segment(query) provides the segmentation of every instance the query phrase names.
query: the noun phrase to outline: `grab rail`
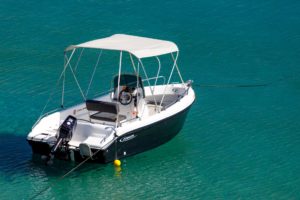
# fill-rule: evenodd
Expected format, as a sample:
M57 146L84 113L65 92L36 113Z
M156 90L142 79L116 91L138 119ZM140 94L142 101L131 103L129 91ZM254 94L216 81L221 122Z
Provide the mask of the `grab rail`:
M34 124L32 127L32 129L40 122L43 117L44 119L44 117L49 115L53 113L62 109L63 108L57 108L41 115L38 119Z
M146 79L141 80L143 81L143 82L156 79L163 79L163 83L164 85L166 80L164 76L159 76L157 77L153 77Z

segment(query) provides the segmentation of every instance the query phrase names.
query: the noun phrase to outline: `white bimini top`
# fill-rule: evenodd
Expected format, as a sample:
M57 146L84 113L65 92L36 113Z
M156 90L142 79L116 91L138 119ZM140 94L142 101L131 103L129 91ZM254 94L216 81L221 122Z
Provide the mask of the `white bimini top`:
M94 48L98 49L111 50L126 51L132 54L138 58L143 58L157 56L174 52L178 52L178 48L176 44L170 41L167 41L149 38L129 35L123 34L114 34L112 36L100 39L90 41L80 44L76 45L72 45L66 48L65 51L69 51L78 48Z

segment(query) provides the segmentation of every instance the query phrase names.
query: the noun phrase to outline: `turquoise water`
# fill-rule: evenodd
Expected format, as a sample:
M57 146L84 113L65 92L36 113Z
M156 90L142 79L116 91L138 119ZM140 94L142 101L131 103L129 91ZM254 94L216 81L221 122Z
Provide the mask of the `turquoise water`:
M211 199L300 199L300 78L300 2L295 0L285 1L274 0L262 1L223 0L209 1L160 1L156 0L98 1L20 1L2 0L0 8L0 142L0 199L28 199L48 187L37 199ZM33 124L39 115L61 71L63 62L63 49L70 44L74 44L97 38L108 36L115 33L124 33L171 40L177 43L180 49L180 65L184 79L193 79L197 98L182 130L172 141L156 149L123 160L122 172L116 171L112 165L87 164L60 181L57 180L76 164L56 160L53 166L45 166L38 157L32 157L31 151L25 139ZM258 84L262 87L235 87ZM107 73L115 73L115 69L105 68ZM73 88L67 88L67 94L73 92Z

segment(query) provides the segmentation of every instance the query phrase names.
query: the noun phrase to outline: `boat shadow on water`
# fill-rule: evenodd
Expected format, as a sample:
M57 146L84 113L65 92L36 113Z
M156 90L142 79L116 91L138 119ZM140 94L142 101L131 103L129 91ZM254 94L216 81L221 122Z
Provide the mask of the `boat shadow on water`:
M39 177L43 176L52 177L59 177L63 175L78 165L80 163L74 162L70 162L58 159L54 159L53 164L47 165L45 161L41 159L41 155L37 154L33 154L30 147L26 141L26 136L13 134L15 133L0 132L0 139L1 143L0 150L0 174L4 174L4 180L9 182L13 182L16 177L25 176L30 176ZM97 171L103 169L104 165L99 166L95 163L89 163L86 163L70 175L74 177L83 173L88 172L95 169L95 165L97 165Z
M79 162L70 162L58 159L54 159L53 164L47 165L45 161L41 159L41 155L32 153L30 146L26 143L26 136L5 132L0 132L0 140L2 145L0 147L0 174L3 174L4 180L8 182L13 182L18 177L27 176L39 178L40 177L48 177L57 178L63 176L79 164ZM172 140L173 145L177 146L176 151L172 150L170 154L168 145L164 145L154 150L149 154L139 154L122 160L123 164L121 169L126 168L127 163L132 160L136 161L132 165L133 168L141 162L145 162L149 164L161 163L166 159L161 158L162 152L160 151L162 148L164 153L169 155L169 161L180 158L179 152L184 153L186 150L184 145L185 141L177 137ZM69 175L71 177L76 177L81 175L81 174L105 170L108 166L111 170L112 166L106 164L102 165L92 162L88 162L78 168Z

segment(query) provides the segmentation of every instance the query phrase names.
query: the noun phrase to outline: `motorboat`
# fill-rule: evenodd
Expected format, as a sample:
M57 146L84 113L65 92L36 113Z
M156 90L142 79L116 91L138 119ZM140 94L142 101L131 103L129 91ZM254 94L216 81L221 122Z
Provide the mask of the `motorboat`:
M107 163L143 152L152 149L169 141L182 129L188 113L195 99L195 95L191 80L184 82L178 66L179 51L176 44L170 41L149 38L122 34L116 34L105 38L98 39L75 45L68 46L64 52L64 65L58 81L62 86L61 105L56 109L42 114L33 126L27 138L34 154L39 154L66 160L79 161L90 157L94 162ZM74 63L78 64L84 49L117 53L118 63L117 74L112 76L110 89L93 98L88 98L79 83L78 78L81 74L75 73ZM83 100L81 103L68 107L64 107L64 95L65 79L68 69L78 88ZM129 61L131 72L123 71L124 61ZM165 62L161 62L160 58L168 56L171 62L165 66ZM149 63L156 66L145 66L145 59L154 61ZM168 70L167 77L161 75L162 69ZM155 72L155 76L149 78L148 71ZM97 68L99 64L100 53L96 60ZM173 80L176 74L177 80ZM76 62L71 62L74 58ZM92 73L91 81L94 75Z

